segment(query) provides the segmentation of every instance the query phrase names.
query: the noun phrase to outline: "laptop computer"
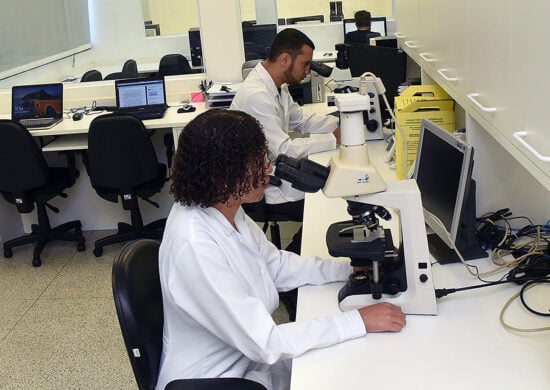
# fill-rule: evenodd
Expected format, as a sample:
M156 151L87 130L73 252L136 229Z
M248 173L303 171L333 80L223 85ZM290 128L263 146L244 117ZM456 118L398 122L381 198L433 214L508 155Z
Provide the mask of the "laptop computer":
M51 84L43 84L16 86L12 86L12 120L17 121L23 125L28 129L46 129L52 127L63 119L63 83L53 83Z
M145 79L125 79L115 80L116 98L116 105L118 113L130 114L134 115L140 119L154 119L163 117L168 107L166 103L166 98L164 78L154 79Z

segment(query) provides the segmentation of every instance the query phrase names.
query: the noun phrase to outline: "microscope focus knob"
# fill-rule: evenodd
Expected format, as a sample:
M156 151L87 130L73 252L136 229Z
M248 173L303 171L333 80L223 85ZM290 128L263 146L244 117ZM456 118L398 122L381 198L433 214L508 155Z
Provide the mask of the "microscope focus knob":
M377 130L378 128L378 121L372 119L367 121L366 126L367 130L373 132Z
M419 280L423 283L427 282L429 278L428 279L428 275L424 274L422 274L419 276Z

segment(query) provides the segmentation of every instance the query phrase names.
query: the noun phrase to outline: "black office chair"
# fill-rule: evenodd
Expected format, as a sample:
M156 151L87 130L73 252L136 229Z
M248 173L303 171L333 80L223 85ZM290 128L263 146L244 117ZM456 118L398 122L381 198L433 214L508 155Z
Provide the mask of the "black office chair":
M162 350L163 320L163 306L158 264L158 256L159 242L154 240L142 239L127 244L113 263L112 274L112 286L115 305L126 348L139 389L154 389L157 381ZM172 390L224 390L228 389L243 390L266 390L261 384L250 380L239 378L204 378L200 379L181 379L170 382L165 389Z
M158 162L157 156L149 135L142 121L131 115L120 115L115 113L96 117L91 123L88 135L87 166L92 186L99 196L111 202L117 203L120 197L124 209L130 211L131 217L131 224L118 222L118 233L96 240L93 253L97 257L102 255L104 246L141 238L161 239L166 219L159 219L144 226L138 202L138 197L157 207L159 205L148 199L155 194L160 192L166 181L166 165Z
M184 55L178 54L169 54L162 57L159 63L158 77L161 77L173 75L177 75L193 73L188 61Z
M76 242L78 251L85 251L85 240L82 234L80 221L76 220L52 228L47 214L46 207L56 213L60 211L46 202L57 196L67 197L63 191L73 185L79 172L66 167L49 167L46 162L42 153L29 131L19 123L8 120L0 120L0 194L10 203L15 205L20 213L29 213L33 211L36 204L38 223L31 226L32 233L6 241L3 245L4 257L9 258L13 255L12 248L26 244L35 243L32 265L36 267L41 265L41 252L47 243L58 240Z
M132 78L137 78L138 76L138 70L137 63L136 61L132 59L128 59L123 65L121 72L126 74L131 75Z
M269 227L270 232L271 241L278 249L282 248L279 222L295 221L287 215L273 211L265 201L265 197L261 201L253 203L243 204L242 206L247 215L256 222L263 223L262 229L266 234Z
M102 79L102 75L100 71L96 70L89 70L83 74L80 81L82 82L101 81Z
M104 80L110 80L127 79L131 79L136 77L134 76L133 75L133 74L125 72L113 72L115 73L111 73L106 76L105 76Z

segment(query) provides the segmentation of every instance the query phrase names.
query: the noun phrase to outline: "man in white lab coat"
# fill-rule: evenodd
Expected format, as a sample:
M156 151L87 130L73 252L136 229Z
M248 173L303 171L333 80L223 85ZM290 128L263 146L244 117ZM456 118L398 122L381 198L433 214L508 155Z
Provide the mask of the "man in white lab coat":
M258 64L249 74L235 95L230 108L246 112L254 117L261 123L268 142L269 156L273 162L280 153L295 158L304 158L309 154L334 149L339 141L339 129L336 117L313 114L305 114L302 109L292 98L288 89L288 84L293 85L299 84L310 72L310 66L315 46L311 40L301 31L288 27L277 34L271 46L268 58ZM304 193L291 187L290 183L284 181L280 187L271 186L266 189L265 199L272 211L291 216L296 221L302 221ZM291 138L289 134L290 129L305 134L324 134L314 138L301 137ZM299 253L299 237L295 237L297 241L288 249Z
M173 171L171 191L176 201L169 214L159 254L159 264L164 313L163 347L157 388L163 389L171 380L189 378L240 377L257 381L269 389L288 389L291 359L311 349L328 346L372 332L389 331L398 332L405 324L405 317L400 308L389 303L383 303L327 317L276 325L271 316L278 305L278 292L309 284L319 284L346 280L352 269L346 261L324 260L313 256L301 257L291 252L279 250L267 240L260 228L244 213L241 204L257 201L263 197L272 170L266 157L267 144L259 122L243 112L213 109L202 114L189 123L180 135Z

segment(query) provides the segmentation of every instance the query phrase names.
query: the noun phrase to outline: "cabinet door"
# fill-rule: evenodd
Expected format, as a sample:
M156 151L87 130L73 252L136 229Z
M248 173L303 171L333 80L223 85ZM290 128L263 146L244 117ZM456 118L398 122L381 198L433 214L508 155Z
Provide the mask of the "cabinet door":
M466 73L465 64L466 60L465 51L465 43L466 31L465 22L466 18L465 13L465 3L462 1L450 0L441 0L437 2L437 13L434 17L434 21L437 33L433 37L433 44L434 70L438 73L446 87L456 91L466 78Z
M506 136L511 142L548 176L550 176L550 122L548 114L548 95L550 91L550 54L546 37L544 32L548 26L548 16L550 12L550 2L546 0L532 0L527 3L520 0L511 0L511 95L514 108L514 116L511 120Z
M418 34L418 0L396 0L396 15L397 31L396 35L400 40L402 47L405 42L414 41Z
M465 0L464 21L466 28L464 39L466 43L465 51L466 71L467 78L459 85L459 92L465 94L470 102L472 108L478 112L489 121L498 129L506 127L509 116L509 67L510 17L509 8L510 0Z

